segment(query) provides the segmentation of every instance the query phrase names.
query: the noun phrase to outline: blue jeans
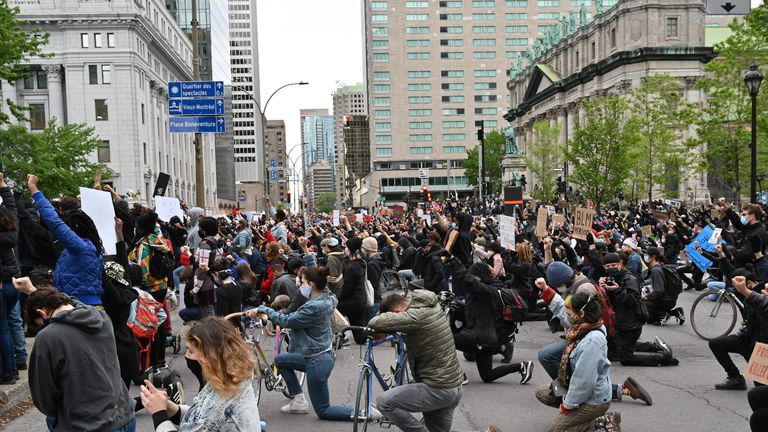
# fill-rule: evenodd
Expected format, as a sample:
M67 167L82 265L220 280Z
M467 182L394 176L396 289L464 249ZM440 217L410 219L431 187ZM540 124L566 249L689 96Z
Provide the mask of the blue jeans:
M313 357L308 357L295 353L282 353L275 357L275 363L278 367L278 371L284 379L291 395L296 395L302 393L302 388L294 371L302 371L306 373L307 389L309 398L318 417L323 420L351 421L353 409L349 407L335 406L330 404L328 384L328 380L334 366L335 355L331 350Z
M136 432L136 418L134 417L125 425L112 431L113 432ZM46 423L50 432L53 432L55 427L56 421L56 417L46 417Z
M12 374L16 370L15 351L9 324L12 310L18 303L19 293L10 282L3 283L2 290L2 300L0 303L0 357L2 360L2 375L8 375Z
M400 284L401 289L406 290L408 285L408 281L417 278L412 269L398 270L398 276Z
M366 309L364 313L363 320L363 326L367 326L368 322L374 317L377 315L380 309L380 303L374 303L374 305Z
M9 326L15 350L15 361L17 365L26 363L28 358L28 354L26 350L26 342L20 308L20 302L17 301L16 305L11 309L11 313L9 319Z
M717 300L717 292L722 289L726 289L726 285L725 282L717 281L708 281L706 284L707 288L714 293L709 295L708 299L713 302Z

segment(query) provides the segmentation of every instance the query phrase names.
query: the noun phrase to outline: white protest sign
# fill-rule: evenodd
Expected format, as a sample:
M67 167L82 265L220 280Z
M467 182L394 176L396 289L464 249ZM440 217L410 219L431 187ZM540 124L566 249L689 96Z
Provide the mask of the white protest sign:
M515 218L510 216L500 215L499 227L500 229L500 242L501 246L505 248L512 249L515 247L515 226L516 222Z
M333 226L338 227L340 224L340 210L333 210L332 218L332 222Z
M359 213L355 215L356 220L358 223L362 223L364 220L364 214L360 213Z
M115 213L110 193L93 189L85 188L80 188L81 206L82 210L93 220L103 244L106 255L115 255L117 238L115 231Z
M417 211L417 217L422 218L422 217L424 214L424 210L420 208L418 208Z
M712 244L717 244L722 232L722 228L714 228L713 233L708 242Z
M432 223L432 216L429 214L422 214L421 217L425 222L427 226L431 227Z
M179 199L171 197L155 196L155 212L160 220L168 223L173 216L178 216L182 221L184 218L184 213L181 207Z

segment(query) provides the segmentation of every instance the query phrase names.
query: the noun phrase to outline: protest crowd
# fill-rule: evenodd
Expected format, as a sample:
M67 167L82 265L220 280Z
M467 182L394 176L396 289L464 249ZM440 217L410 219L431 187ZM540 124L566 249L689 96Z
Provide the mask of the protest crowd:
M259 416L256 380L261 373L248 329L288 329L288 348L272 359L285 386L284 415L313 413L322 420L357 423L387 422L405 431L450 431L454 411L461 403L463 386L501 381L552 408L550 432L621 431L620 401L653 404L652 395L631 375L613 383L609 374L613 363L629 367L677 367L680 363L669 344L653 333L656 326L693 324L676 301L683 290L701 291L705 302L715 303L730 295L744 304L743 326L705 342L723 369L723 381L710 383L715 389L743 391L752 410L751 431L765 430L768 420L768 387L751 383L732 362L736 353L749 360L757 344L768 343L768 271L765 203L736 206L724 200L691 207L679 202L612 203L600 209L564 199L545 204L532 200L510 205L499 197L448 199L408 206L329 213L291 212L270 205L267 213L240 211L214 216L170 198L156 197L154 209L130 202L98 179L77 197L46 197L32 173L23 188L10 189L0 173L0 268L3 283L0 301L0 389L17 381L19 370L28 369L32 400L52 431L135 431L138 411L152 416L156 431L262 431L270 421ZM335 405L329 387L337 349L375 341L393 334L401 336L410 371L363 409ZM515 335L521 323L551 329L552 339L539 341L538 359L513 359ZM196 382L183 382L166 361L166 352L183 353ZM541 367L552 381L528 387L534 368ZM469 383L463 368L476 368L483 383ZM26 352L25 337L35 337L33 350ZM504 378L513 373L519 384Z

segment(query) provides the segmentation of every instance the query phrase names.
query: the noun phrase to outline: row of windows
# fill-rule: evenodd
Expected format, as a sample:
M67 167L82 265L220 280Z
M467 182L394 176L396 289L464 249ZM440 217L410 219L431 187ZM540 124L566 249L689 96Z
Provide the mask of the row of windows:
M442 115L449 116L465 115L465 108L447 108L441 110ZM414 116L432 116L432 109L409 109L409 115ZM497 108L475 108L475 115L496 115L498 111ZM391 110L385 109L374 110L374 118L384 119L391 118ZM409 104L431 103L431 97L409 97ZM474 97L476 102L488 102L497 100L497 96L493 95L479 95ZM442 102L452 103L464 101L464 96L443 96ZM427 100L429 101L415 102L418 100Z
M381 185L385 187L416 186L420 186L422 180L418 177L396 177L394 178L385 178L381 179ZM439 177L428 177L429 185L433 185L437 186L450 184L463 185L467 184L467 178L464 176L454 176L450 177L444 176ZM417 163L411 163L410 169L420 168L412 165L416 164L427 165L423 167L433 168L434 164L427 162L421 162ZM452 168L463 168L463 161L452 160L451 162ZM379 169L393 169L390 165L392 163L381 163ZM396 166L399 163L395 162Z
M103 48L103 42L102 33L93 33L93 44L95 48ZM90 44L90 38L91 38L89 33L81 33L81 48L89 48ZM115 33L107 33L106 36L107 48L115 48Z

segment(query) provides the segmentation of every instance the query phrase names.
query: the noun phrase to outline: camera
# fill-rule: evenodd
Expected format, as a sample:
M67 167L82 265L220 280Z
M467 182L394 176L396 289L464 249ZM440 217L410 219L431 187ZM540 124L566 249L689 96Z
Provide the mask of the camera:
M606 277L605 282L605 284L614 284L615 282L614 278L612 277Z

